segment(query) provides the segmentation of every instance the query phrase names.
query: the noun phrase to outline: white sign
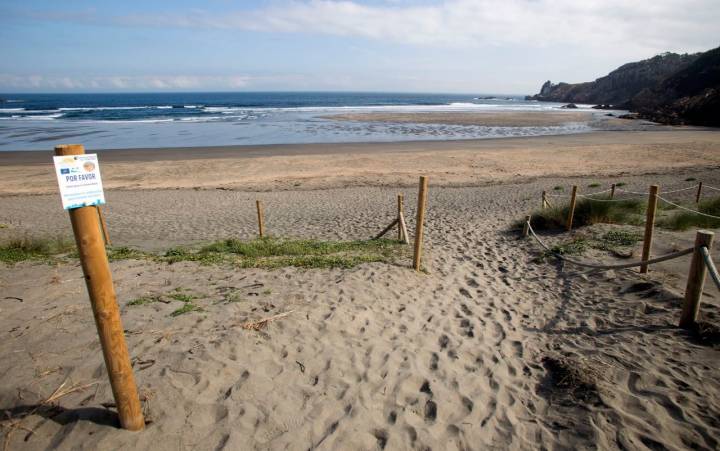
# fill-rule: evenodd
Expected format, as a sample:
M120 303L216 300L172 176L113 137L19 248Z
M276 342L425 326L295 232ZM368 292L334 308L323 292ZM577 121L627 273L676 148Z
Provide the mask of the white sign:
M96 154L80 154L82 155L54 156L54 163L59 185L63 208L68 209L80 208L80 207L105 204L105 200L100 173L98 159Z

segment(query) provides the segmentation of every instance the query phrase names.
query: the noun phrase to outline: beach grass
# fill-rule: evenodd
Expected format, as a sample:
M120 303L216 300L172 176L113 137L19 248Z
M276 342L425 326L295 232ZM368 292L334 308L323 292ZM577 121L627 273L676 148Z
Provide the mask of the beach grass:
M361 264L374 262L393 263L399 258L408 257L411 250L400 241L387 239L369 240L337 241L306 239L291 239L268 237L245 241L232 238L211 243L201 247L175 247L161 253L155 253L132 248L126 246L107 248L107 254L110 261L129 260L147 260L171 264L188 261L208 265L228 265L240 268L251 268L274 269L285 267L316 268L351 268ZM10 263L32 260L50 263L78 257L72 241L24 238L11 241L0 248L0 261Z
M10 264L26 261L38 261L50 263L56 260L57 256L68 253L73 251L75 243L68 239L62 237L48 238L41 238L26 236L25 237L13 239L0 247L0 261Z
M694 227L699 228L720 228L720 219L711 218L706 216L699 215L692 212L679 210L673 207L677 211L673 214L662 218L658 221L658 226L674 230L686 230ZM720 216L720 196L719 198L709 199L700 202L697 206L697 210L703 213L715 216Z
M606 202L590 199L580 199L576 204L573 221L573 227L580 227L600 223L638 225L642 223L646 205L640 200L632 199L615 202ZM535 211L531 216L531 224L535 230L557 230L565 228L570 206L564 205Z
M183 261L196 261L202 264L230 264L243 268L257 268L272 269L289 266L307 268L350 268L363 263L378 262L392 263L396 256L402 253L403 247L402 243L395 240L366 240L344 241L298 240L269 237L247 241L228 239L212 243L197 250L186 248L173 248L157 259L169 263L175 263Z

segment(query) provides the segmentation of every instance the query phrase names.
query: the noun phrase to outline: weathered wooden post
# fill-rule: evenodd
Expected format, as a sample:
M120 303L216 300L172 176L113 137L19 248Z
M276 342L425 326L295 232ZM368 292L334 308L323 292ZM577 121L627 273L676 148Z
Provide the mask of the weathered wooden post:
M616 187L616 185L614 182L611 186L610 199L614 199Z
M422 247L423 241L424 223L426 203L428 184L428 180L426 176L420 176L419 186L417 215L416 229L414 245L414 249L413 266L416 271L420 271L421 267Z
M109 236L107 224L101 207L98 204L97 209L97 213L100 221L101 229L103 236L105 245L107 246L111 246L111 244Z
M566 227L567 231L571 231L572 227L574 212L576 205L577 190L577 186L573 184L570 203Z
M697 191L696 196L696 204L700 202L702 192L703 184L702 180L701 182L699 182Z
M111 274L103 240L99 227L97 211L91 206L69 209L69 214L89 295L104 358L121 426L129 430L140 430L144 428L143 415L123 330ZM83 145L63 145L55 147L55 155L60 156L80 155L85 153Z
M264 212L262 203L260 200L256 200L257 217L258 221L259 235L260 238L263 238L265 234L264 217Z
M542 197L541 208L543 209L547 208L547 195L546 191L543 191L542 193Z
M531 218L530 214L529 216L528 214L525 219L526 219L524 224L523 227L523 237L525 237L529 236L529 229Z
M646 214L646 218L642 256L642 261L648 260L650 256L657 206L658 197L657 197L659 189L658 185L652 185L649 192L648 203ZM644 264L640 266L640 273L648 273L648 264Z
M695 325L697 318L704 285L707 273L707 268L700 248L707 247L710 251L712 248L714 233L707 231L701 230L696 233L695 245L690 267L679 327L684 328L689 328Z

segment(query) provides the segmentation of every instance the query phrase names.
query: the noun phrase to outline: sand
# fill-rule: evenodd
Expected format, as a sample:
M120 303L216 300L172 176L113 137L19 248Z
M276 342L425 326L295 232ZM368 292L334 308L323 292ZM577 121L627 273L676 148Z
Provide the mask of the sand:
M510 170L489 172L471 186L445 186L431 176L426 233L425 273L415 273L406 265L367 264L349 270L239 269L183 263L171 265L129 260L111 263L135 372L150 423L143 433L130 433L119 429L79 265L22 264L0 267L0 410L19 420L63 383L94 385L61 398L54 409L43 408L24 418L8 439L8 449L659 449L717 449L720 436L720 348L676 327L689 258L655 266L647 277L632 271L585 272L550 261L535 261L541 249L508 230L513 222L538 206L540 192L562 185L623 182L634 191L656 182L667 190L689 186L689 176L720 187L716 135L700 133L680 145L673 134L639 144L614 144L627 150L645 147L645 158L602 149L601 143L588 144L583 157L565 155L583 144L558 138L558 148L524 149L528 144L500 144L514 157L539 155L531 162L505 159ZM236 190L221 190L230 172L247 164L270 171L275 158L303 158L296 156L243 158L232 156L210 159L220 172L213 188L208 167L193 182L208 189L179 188L196 162L169 159L152 164L161 182L174 188L155 189L151 181L108 190L107 216L114 244L154 249L233 236L249 238L255 234L254 199L266 203L268 233L283 236L354 239L372 236L392 218L396 192L405 192L409 227L413 234L416 189L393 184L392 170L372 161L378 173L362 176L355 186L341 187L344 182L296 175L278 182L284 191L253 191L241 180ZM43 194L42 165L25 167L32 193L0 196L1 238L28 232L40 235L67 234L70 226L55 194ZM170 317L180 302L128 306L131 299L152 294L166 295L179 288L196 295L205 311ZM660 232L653 251L656 255L689 245L693 233ZM701 315L708 322L720 324L720 293L707 283ZM456 150L441 148L433 160L443 165L449 152L467 152L467 158L494 158L491 149ZM241 323L287 312L293 312L258 332L240 328ZM389 157L375 149L366 158L352 154L307 156L331 160ZM134 162L108 162L102 169L110 183L128 183L112 176L109 167ZM542 154L558 172L534 168ZM0 437L6 439L12 421L4 421ZM11 178L19 163L1 168ZM587 166L570 170L571 162L587 161ZM462 162L452 164L460 173L468 171ZM568 238L563 235L546 237L551 243ZM607 254L589 256L615 262ZM307 181L294 189L292 180ZM595 172L617 172L610 178ZM161 166L178 164L166 173ZM17 189L2 183L6 193ZM419 150L415 159L432 152ZM292 169L275 165L284 174Z
M466 125L524 127L533 127L554 126L574 122L587 122L593 119L593 112L562 111L512 112L464 112L400 113L385 113L379 112L336 114L322 117L328 119L350 121L394 123L420 123Z
M718 167L720 163L720 142L717 131L681 128L670 131L611 131L559 136L460 141L392 143L243 146L200 149L146 149L99 151L104 185L109 189L183 188L216 188L258 191L307 190L354 186L414 186L420 173L430 176L438 186L459 186L514 182L552 175L563 176L639 174L699 167ZM57 183L52 171L50 152L0 152L0 194L39 193L55 192Z

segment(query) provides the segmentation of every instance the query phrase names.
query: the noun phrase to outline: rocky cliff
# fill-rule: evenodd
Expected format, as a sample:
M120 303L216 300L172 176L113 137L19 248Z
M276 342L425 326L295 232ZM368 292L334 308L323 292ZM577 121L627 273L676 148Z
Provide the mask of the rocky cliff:
M543 84L539 94L526 97L533 100L606 105L638 112L641 117L664 123L720 126L720 114L718 109L720 105L720 47L703 53L691 54L665 53L646 60L626 64L595 81L575 84L563 83L554 84L549 81Z
M675 124L687 124L711 126L720 126L720 47L704 53L684 68L671 75L655 86L643 90L623 105L624 108L636 111L643 117L657 122Z
M626 64L595 81L575 84L563 83L554 84L549 81L542 86L540 93L529 98L533 100L551 101L571 103L602 104L617 105L628 101L644 89L654 87L670 75L687 66L700 56L697 54L691 55L685 54L665 53L646 60Z

